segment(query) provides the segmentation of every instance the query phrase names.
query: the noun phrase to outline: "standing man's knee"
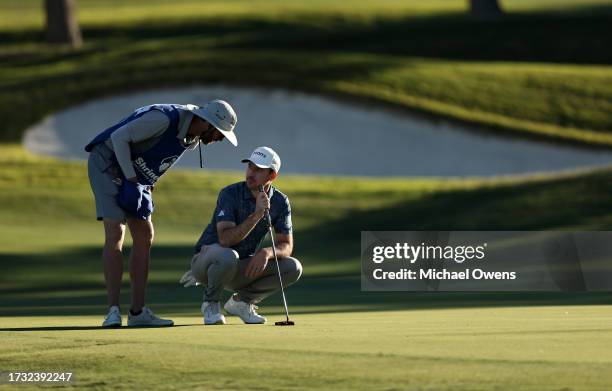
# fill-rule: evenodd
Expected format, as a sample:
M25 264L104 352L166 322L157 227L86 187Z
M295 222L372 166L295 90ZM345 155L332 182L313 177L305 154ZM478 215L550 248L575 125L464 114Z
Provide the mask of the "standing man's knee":
M154 227L152 221L149 219L145 220L135 219L128 219L128 223L133 240L135 245L139 245L149 247L151 247L154 239Z
M105 241L105 247L110 248L117 250L121 250L123 244L125 233L125 225L121 221L115 220L110 220L104 219Z

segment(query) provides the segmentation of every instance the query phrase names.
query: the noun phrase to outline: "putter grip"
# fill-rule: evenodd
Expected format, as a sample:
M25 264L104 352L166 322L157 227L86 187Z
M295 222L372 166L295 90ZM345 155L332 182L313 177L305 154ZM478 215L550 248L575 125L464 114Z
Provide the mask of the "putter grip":
M268 224L271 229L272 225L271 219L270 215L269 210L270 209L266 210L266 216L268 223ZM263 185L259 185L259 190L260 192L264 192L264 187Z

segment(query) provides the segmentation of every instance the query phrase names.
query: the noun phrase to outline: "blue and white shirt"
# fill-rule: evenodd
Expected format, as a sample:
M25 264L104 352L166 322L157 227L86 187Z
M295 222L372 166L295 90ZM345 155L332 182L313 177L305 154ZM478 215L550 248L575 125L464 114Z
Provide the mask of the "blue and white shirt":
M251 192L244 181L227 186L220 191L215 209L211 220L199 239L195 247L195 252L198 253L203 245L209 245L219 243L217 231L217 223L223 221L230 221L238 225L245 221L255 211L256 201ZM271 185L268 195L270 199L270 214L275 233L288 234L292 232L291 210L289 198ZM259 244L263 239L268 231L268 220L264 218L256 225L246 238L231 248L237 251L241 259L247 258L254 255Z

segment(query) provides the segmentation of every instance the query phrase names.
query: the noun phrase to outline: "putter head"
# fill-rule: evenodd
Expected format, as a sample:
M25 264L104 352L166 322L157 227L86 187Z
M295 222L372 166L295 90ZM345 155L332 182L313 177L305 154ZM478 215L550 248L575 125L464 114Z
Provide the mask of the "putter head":
M278 326L292 326L296 324L293 321L289 320L285 321L281 321L275 322L275 325Z

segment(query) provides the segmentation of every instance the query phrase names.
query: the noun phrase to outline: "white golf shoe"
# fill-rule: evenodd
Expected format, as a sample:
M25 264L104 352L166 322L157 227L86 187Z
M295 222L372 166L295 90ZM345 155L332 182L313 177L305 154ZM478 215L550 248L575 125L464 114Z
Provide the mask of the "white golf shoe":
M102 327L107 328L121 327L122 323L122 319L119 307L117 306L111 306L108 313L105 318L103 322Z
M167 319L163 319L158 317L147 307L143 307L141 313L137 315L132 315L131 312L128 315L128 327L169 327L174 325L174 321Z
M256 309L259 309L256 305L234 300L233 296L224 304L224 309L231 315L239 316L242 319L244 323L251 324L262 324L266 323L266 318L256 313Z
M220 306L219 302L210 302L204 301L201 307L201 310L204 317L204 325L216 325L227 324L224 316L221 312Z

